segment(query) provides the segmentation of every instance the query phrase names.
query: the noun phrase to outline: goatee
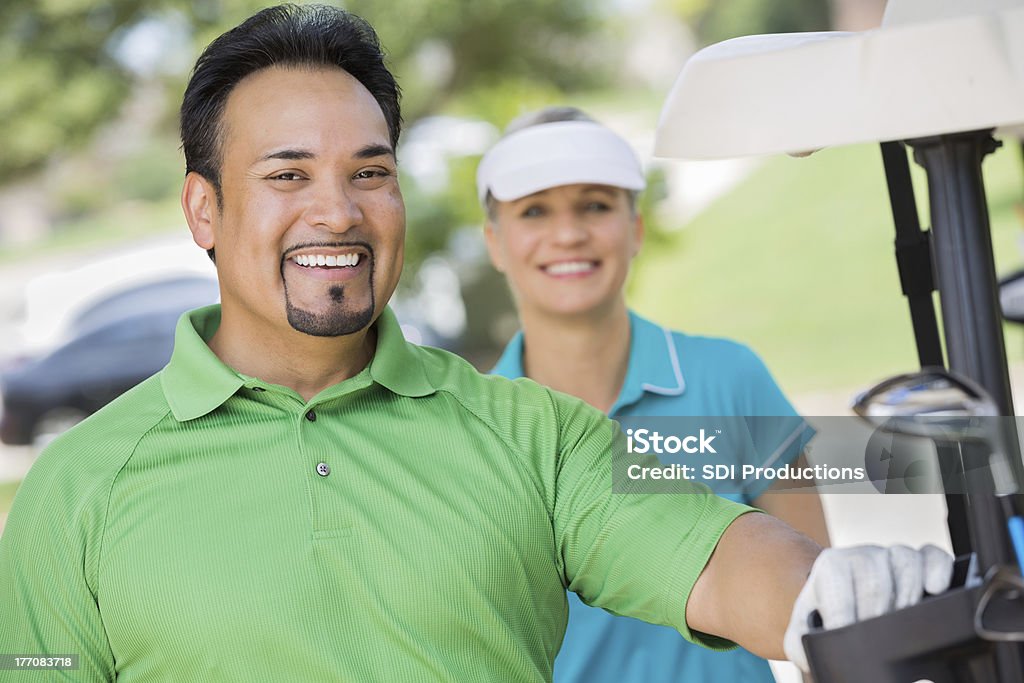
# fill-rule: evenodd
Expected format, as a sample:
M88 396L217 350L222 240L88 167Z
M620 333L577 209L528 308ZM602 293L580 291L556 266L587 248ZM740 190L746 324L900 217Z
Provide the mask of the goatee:
M369 305L353 311L345 305L345 285L333 285L329 291L330 298L335 305L324 313L315 313L299 308L292 304L286 290L286 307L288 323L296 330L312 336L329 337L348 335L362 330L371 322L375 308L375 298L371 287Z

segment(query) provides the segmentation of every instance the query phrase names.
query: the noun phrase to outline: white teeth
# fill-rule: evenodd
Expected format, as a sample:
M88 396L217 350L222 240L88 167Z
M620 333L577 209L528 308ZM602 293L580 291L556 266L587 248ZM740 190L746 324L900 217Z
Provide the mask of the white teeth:
M568 262L562 262L550 265L545 268L546 272L550 274L557 275L574 274L589 271L594 268L594 264L589 261L572 261Z
M311 267L316 266L339 267L351 267L357 265L361 256L357 253L349 253L340 255L299 255L294 257L295 263L301 266Z

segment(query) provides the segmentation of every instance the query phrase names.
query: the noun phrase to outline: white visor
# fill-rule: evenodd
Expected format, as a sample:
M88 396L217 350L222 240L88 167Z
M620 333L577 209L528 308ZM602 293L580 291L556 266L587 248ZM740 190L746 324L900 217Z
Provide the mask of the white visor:
M488 192L498 201L511 201L553 187L579 183L605 185L637 191L645 189L645 178L637 156L626 141L604 126L595 122L568 121L529 126L502 139L482 158L477 171L477 191L481 204L485 203Z

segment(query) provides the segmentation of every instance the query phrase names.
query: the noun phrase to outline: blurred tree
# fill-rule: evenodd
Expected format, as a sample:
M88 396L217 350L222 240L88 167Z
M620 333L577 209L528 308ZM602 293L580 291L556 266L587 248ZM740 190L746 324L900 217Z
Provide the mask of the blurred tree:
M222 0L218 2L110 0L98 3L93 0L5 0L0 5L0 119L5 123L0 129L0 184L41 167L51 156L75 149L90 141L100 124L113 119L132 90L133 80L140 77L130 54L118 54L118 48L132 29L177 11L190 18L190 28L196 36L213 31L213 26L226 23L228 15L241 16L261 4L255 0Z
M531 79L539 85L570 92L594 86L602 66L608 66L608 55L601 52L596 41L585 40L599 27L599 4L589 0L515 0L434 0L428 3L414 0L384 3L374 0L350 0L345 6L371 22L378 30L405 91L405 113L410 120L440 109L455 95L491 86L502 80Z
M141 11L137 3L115 1L98 8L86 2L70 0L9 0L0 5L0 119L5 123L0 129L0 144L5 152L0 157L0 182L11 179L38 166L51 154L65 147L79 145L91 135L97 122L111 117L128 91L129 81L121 67L102 49L115 28L137 19Z
M188 61L177 55L149 55L149 66L139 64L137 52L124 48L134 32L146 25L173 25L183 36L184 48L170 44L179 53L192 46L190 58L217 35L268 3L263 0L4 0L0 5L0 138L0 184L41 167L53 155L89 142L99 125L114 118L138 79L160 79L177 92L183 87ZM493 84L501 77L530 77L561 91L592 85L595 66L608 59L586 37L599 25L591 2L580 0L551 3L546 0L436 0L428 3L417 0L352 0L344 6L368 19L378 30L405 92L405 118L410 122L443 106L459 93ZM175 74L159 68L161 60L182 64ZM177 104L177 96L168 98L168 107Z
M831 28L831 4L829 0L662 0L669 9L692 26L702 46L739 36L755 34L827 30Z

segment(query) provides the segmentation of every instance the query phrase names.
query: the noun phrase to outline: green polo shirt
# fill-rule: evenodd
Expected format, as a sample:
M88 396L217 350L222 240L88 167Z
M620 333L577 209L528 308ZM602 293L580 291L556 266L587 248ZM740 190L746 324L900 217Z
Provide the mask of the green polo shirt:
M377 321L377 352L367 369L306 401L290 389L241 376L218 360L206 344L220 322L218 306L184 315L177 329L174 356L165 369L52 443L29 473L17 494L0 546L0 653L78 654L81 662L68 681L173 681L548 681L567 621L564 587L611 611L673 626L692 639L684 620L684 602L725 527L748 509L697 489L692 495L612 494L609 452L621 442L613 422L583 403L531 383L481 375L456 355L407 343L390 310ZM0 679L42 680L38 672L0 671Z

